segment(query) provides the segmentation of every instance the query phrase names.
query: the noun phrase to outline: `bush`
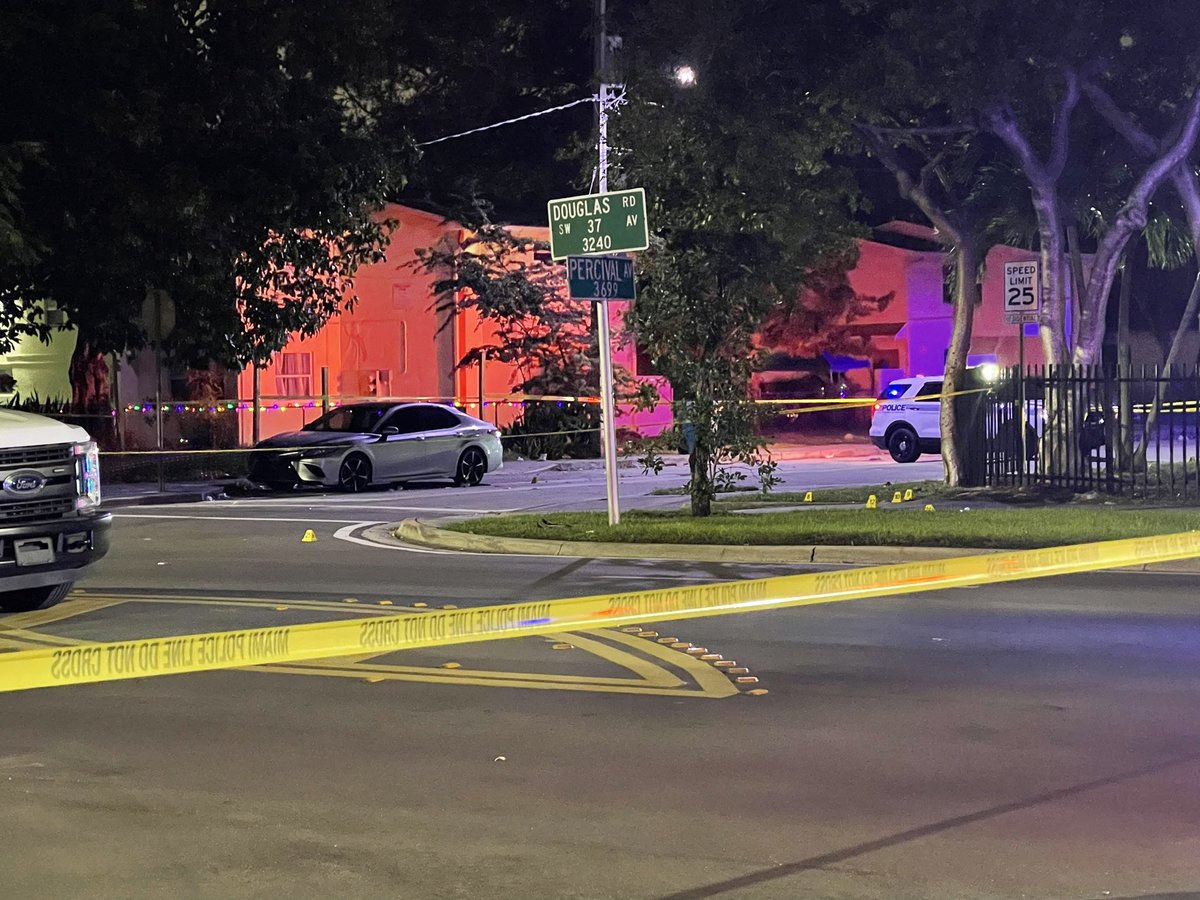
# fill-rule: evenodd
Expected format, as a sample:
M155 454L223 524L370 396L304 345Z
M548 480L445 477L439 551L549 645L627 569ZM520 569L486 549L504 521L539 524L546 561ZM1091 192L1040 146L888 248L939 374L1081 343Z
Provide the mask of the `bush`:
M596 458L600 456L600 409L598 405L568 402L537 402L526 405L523 419L502 430L505 436L504 445L506 449L528 459Z

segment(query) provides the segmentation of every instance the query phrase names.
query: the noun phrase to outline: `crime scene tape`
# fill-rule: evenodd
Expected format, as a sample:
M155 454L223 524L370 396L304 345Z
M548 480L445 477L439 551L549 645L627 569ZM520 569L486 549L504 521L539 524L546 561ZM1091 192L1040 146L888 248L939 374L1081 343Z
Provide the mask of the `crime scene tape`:
M0 653L0 692L244 667L511 638L557 632L787 608L974 585L1007 582L1175 560L1200 556L1200 532L1193 532L876 567L635 592L316 623L16 651Z

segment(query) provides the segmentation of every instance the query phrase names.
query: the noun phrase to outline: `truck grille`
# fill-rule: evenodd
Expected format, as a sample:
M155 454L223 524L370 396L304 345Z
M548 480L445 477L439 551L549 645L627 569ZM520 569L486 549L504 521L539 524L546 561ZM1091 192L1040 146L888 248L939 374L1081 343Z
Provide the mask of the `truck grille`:
M0 450L0 468L10 468L35 465L66 464L73 462L74 452L73 444L6 449Z
M0 503L0 523L8 523L33 519L42 519L61 518L74 510L75 502L74 497L57 497L43 499L24 501Z

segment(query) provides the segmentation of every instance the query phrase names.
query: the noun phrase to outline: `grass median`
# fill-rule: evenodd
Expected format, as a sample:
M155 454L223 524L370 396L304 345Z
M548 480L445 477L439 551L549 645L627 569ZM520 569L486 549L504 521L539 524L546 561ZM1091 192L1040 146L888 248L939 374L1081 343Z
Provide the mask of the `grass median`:
M765 546L812 545L963 547L1026 549L1188 531L1200 527L1200 512L1193 510L1139 510L1087 507L1020 508L924 511L920 507L880 510L850 509L821 509L759 514L717 514L704 519L677 512L627 512L618 527L610 528L604 513L567 513L491 516L451 525L451 530L482 535L562 541Z

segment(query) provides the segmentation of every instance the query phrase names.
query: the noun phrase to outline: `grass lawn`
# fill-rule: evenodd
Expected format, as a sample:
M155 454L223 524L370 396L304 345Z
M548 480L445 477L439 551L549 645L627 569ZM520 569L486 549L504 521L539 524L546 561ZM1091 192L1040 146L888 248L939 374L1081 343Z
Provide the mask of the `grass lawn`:
M1090 506L1022 507L998 509L921 511L922 504L915 502L902 510L820 509L748 515L717 514L701 520L679 512L627 512L617 528L609 528L605 513L560 513L487 517L449 526L452 530L486 535L553 540L746 545L890 545L1024 549L1186 531L1200 527L1200 510L1142 510Z

